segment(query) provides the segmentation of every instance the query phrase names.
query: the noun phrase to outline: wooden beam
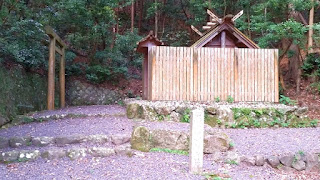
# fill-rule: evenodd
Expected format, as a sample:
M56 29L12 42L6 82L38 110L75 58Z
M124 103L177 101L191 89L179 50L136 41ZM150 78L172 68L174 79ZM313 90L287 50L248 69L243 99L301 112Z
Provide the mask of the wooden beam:
M47 34L51 37L49 38L54 38L58 43L60 45L63 47L66 47L66 45L61 39L54 31L50 26L46 26L45 29L46 34Z
M212 18L213 21L217 21L218 23L222 23L222 20L219 18L212 12L208 9L207 10L207 14L209 14Z
M225 48L226 42L226 33L227 32L223 31L221 33L221 48Z
M192 25L191 24L191 29L197 33L198 35L203 36L203 34L196 28Z
M207 22L207 26L213 26L217 24L213 22Z
M238 19L238 18L242 16L243 12L243 10L241 11L231 19L233 22Z
M55 50L55 51L61 55L62 57L63 53L63 50L59 49L61 48L56 47ZM64 49L63 47L62 49Z

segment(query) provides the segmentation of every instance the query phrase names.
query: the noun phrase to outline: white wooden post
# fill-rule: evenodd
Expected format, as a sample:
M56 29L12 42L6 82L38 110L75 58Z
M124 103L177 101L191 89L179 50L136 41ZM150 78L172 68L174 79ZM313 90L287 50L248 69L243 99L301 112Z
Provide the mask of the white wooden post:
M203 151L204 139L203 141L204 135L204 109L202 108L197 108L199 109L192 110L191 115L190 123L191 123L190 133L189 154L189 169L191 173L202 173L203 161Z

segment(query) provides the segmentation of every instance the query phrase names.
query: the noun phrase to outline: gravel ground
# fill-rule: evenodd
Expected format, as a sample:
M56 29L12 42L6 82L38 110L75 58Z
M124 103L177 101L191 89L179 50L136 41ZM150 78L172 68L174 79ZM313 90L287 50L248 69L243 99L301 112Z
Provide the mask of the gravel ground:
M138 156L129 157L125 156L115 156L104 158L85 158L72 161L65 159L49 161L39 160L33 162L9 164L10 165L0 165L0 171L4 179L35 179L33 180L42 179L171 179L204 179L204 176L200 175L193 175L188 172L188 156L178 155L163 153L142 153ZM229 165L213 164L209 161L204 160L204 168L206 172L215 172L222 176L227 177L233 176L232 179L259 179L261 174L267 179L280 179L281 175L274 172L274 170L269 167L259 168L248 168L244 166L233 166ZM42 172L38 172L40 168Z
M136 123L124 117L96 117L90 116L92 117L80 118L69 118L61 120L53 120L40 123L33 123L20 125L11 127L7 129L0 129L0 136L8 137L17 136L56 136L65 135L63 136L80 134L82 135L103 134L109 135L107 134L117 134L122 133L131 134L133 126Z
M295 153L299 151L314 153L320 153L320 127L316 128L289 128L267 129L226 129L224 130L231 138L234 141L235 147L240 154L247 155L273 155L291 153Z
M125 115L125 108L120 106L110 105L94 105L90 106L81 106L69 107L64 109L52 110L43 111L34 113L33 115L36 119L37 118L44 116L58 115L69 114L74 114L94 115L104 114L107 115L117 115L122 114L120 115Z
M0 167L1 179L12 180L20 180L30 179L34 180L51 179L109 179L111 180L132 179L136 180L141 179L166 179L170 180L181 179L205 179L205 176L201 175L193 175L188 172L188 156L163 153L139 153L141 154L132 157L122 156L113 156L105 158L83 158L72 161L65 159L46 161L42 159L39 159L33 162L19 163L5 165L1 163ZM284 174L266 165L262 167L250 167L243 165L215 164L205 159L204 162L204 174L209 173L219 175L220 177L231 178L234 180L265 180L278 180L282 179L293 180L299 179L312 180L320 179L320 176L316 174L312 174L303 172L298 174Z
M177 155L162 153L141 153L132 157L122 156L115 156L104 158L94 158L88 157L73 161L66 159L50 161L39 159L33 162L21 163L17 163L6 165L0 164L0 179L165 179L202 179L205 177L198 175L192 175L188 173L188 156ZM190 124L182 123L150 122L136 122L120 116L92 117L86 118L69 118L61 120L54 120L41 123L34 123L21 125L5 129L0 129L0 136L10 137L15 136L52 136L82 134L82 135L131 133L134 126L141 124L145 125L150 128L160 128L187 131ZM230 135L235 145L235 150L242 155L254 155L259 154L266 155L281 154L291 152L297 152L301 150L305 152L320 152L320 128L287 129L283 128L281 129L225 129L223 131ZM234 179L320 179L320 175L310 174L304 172L297 174L284 174L267 166L261 167L249 167L243 164L237 166L223 163L213 165L211 159L205 156L204 167L207 172L214 172L227 177L231 176ZM111 115L124 114L125 108L118 106L91 106L87 107L75 107L56 111L59 113L97 113L101 110ZM55 111L45 111L37 114L47 115L55 113Z

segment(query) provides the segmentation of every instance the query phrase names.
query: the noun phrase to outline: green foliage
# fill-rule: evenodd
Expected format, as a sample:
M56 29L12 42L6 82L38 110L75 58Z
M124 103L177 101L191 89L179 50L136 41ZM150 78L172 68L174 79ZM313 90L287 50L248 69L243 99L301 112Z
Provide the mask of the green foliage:
M190 154L186 151L182 150L175 150L164 148L153 148L149 150L151 151L149 152L163 152L175 154L186 155Z
M230 149L231 148L234 148L235 145L234 142L231 141L229 144Z
M68 65L67 65L65 70L66 72L66 76L76 76L83 75L84 73L84 69L87 69L88 68L86 64L82 63L73 63Z
M190 122L190 116L191 110L187 108L184 112L182 116L181 115L181 120L179 121L183 122L188 123Z
M306 41L306 38L305 33L306 33L308 29L302 24L293 20L290 19L286 21L285 22L273 24L269 26L268 27L267 33L266 35L259 38L259 45L262 47L268 47L272 46L273 43L279 43L281 39L289 39L293 41L293 43L298 45L301 47L303 47Z
M304 151L300 150L298 152L299 155L304 156L305 155Z
M305 77L306 76L315 76L320 77L320 58L319 54L314 53L307 55L307 56L303 63L302 68Z
M313 93L315 93L320 94L320 82L316 82L311 84L310 85L311 90L312 88Z
M94 83L101 83L108 79L109 76L110 78L111 72L109 68L110 67L105 67L100 65L97 65L93 66L89 66L86 70L86 78L90 81Z
M221 177L218 175L214 173L206 173L202 175L207 179L205 180L231 180L231 178L225 178Z
M279 99L280 103L287 105L296 105L297 102L294 100L290 99L290 98L283 95L280 95L280 101Z
M0 29L2 29L0 32L0 58L7 60L13 60L19 63L29 69L34 68L45 67L47 63L45 54L48 54L45 46L41 42L45 40L46 38L43 28L42 24L41 24L36 21L30 19L28 20L22 20L11 23L9 27L0 24Z
M317 119L313 119L315 120L310 121L310 126L313 127L317 127L318 125L319 120Z
M232 165L238 165L238 163L234 160L227 160L226 163Z
M215 100L215 102L220 102L220 97L216 97Z
M175 31L173 29L171 30L168 29L168 30L162 39L166 44L170 44L170 46L187 46L191 43L190 34L186 31L185 30Z
M232 96L228 95L227 100L228 103L233 103L234 102L234 98Z

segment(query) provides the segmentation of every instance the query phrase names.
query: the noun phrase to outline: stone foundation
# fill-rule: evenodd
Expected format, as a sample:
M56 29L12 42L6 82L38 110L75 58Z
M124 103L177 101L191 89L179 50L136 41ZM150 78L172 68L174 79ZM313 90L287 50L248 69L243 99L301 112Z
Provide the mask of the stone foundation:
M314 127L318 125L317 121L309 119L306 114L309 108L305 107L289 106L280 104L264 103L204 103L169 101L154 101L154 102L142 100L126 99L127 111L127 117L131 119L142 119L150 121L165 121L188 122L190 117L190 111L197 107L201 107L205 109L205 123L213 127L228 128L228 127L235 128L245 128L251 127L255 128L266 127Z

